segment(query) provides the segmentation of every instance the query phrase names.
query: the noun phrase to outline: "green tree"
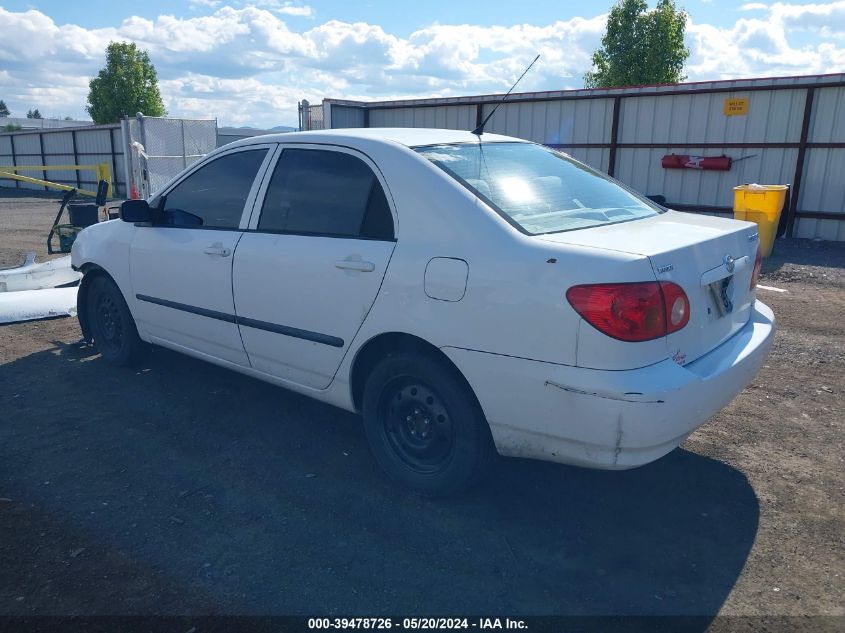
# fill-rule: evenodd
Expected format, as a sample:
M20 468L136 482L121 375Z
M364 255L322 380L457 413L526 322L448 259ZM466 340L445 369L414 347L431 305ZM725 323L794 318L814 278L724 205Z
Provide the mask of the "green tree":
M8 117L10 116L10 112L8 108L3 100L0 100L0 117Z
M3 131L8 132L12 132L17 131L22 129L20 125L18 124L12 123L8 123L3 129Z
M139 111L148 116L165 116L166 114L158 87L156 71L146 51L138 49L135 43L117 42L110 42L106 50L106 65L89 84L88 103L85 108L96 124L114 123L124 116L130 116Z
M31 109L27 111L26 117L29 119L41 119L43 118L40 112L36 107L35 109Z
M611 8L601 47L592 54L593 69L584 75L586 88L625 86L661 83L677 83L684 80L683 67L690 53L684 44L684 34L687 18L686 12L676 8L674 0L658 0L655 10L649 11L646 0L620 0Z

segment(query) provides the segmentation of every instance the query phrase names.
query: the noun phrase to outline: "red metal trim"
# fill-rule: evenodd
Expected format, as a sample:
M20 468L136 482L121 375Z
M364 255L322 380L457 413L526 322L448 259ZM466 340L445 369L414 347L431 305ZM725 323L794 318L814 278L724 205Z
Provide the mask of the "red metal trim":
M514 93L509 98L508 103L525 103L587 99L633 98L654 96L754 92L789 90L799 90L811 88L822 88L845 87L845 80L822 83L802 83L778 85L758 85L727 87L726 86L686 89L680 87L699 84L711 84L720 82L694 82L686 84L676 84L656 85L652 91L615 94L611 91L620 91L638 87L579 89L525 93ZM412 103L413 99L389 102L362 102L363 106L372 109L389 109L422 108L448 106L462 106L495 103L503 97L499 95L482 95L451 97L454 101L431 103ZM755 81L756 79L746 80L719 80L727 83L734 81ZM832 75L806 76L810 78L841 75L837 73ZM659 89L676 85L679 89ZM653 86L642 86L647 89Z

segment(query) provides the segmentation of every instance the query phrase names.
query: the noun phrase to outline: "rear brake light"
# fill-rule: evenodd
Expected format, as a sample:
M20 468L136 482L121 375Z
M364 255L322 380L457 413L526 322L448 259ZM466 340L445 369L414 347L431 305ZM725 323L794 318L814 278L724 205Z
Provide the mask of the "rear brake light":
M760 273L762 261L762 254L760 248L758 247L756 254L754 266L753 271L751 277L749 290L753 290L757 287L758 279Z
M664 307L666 315L667 335L679 330L686 326L689 321L690 315L690 305L687 295L681 287L671 282L660 282L660 286L662 290L664 298Z
M569 289L566 294L568 300L575 310L589 323L604 334L623 341L634 342L653 340L682 329L689 322L690 306L687 296L681 287L671 282L636 282L630 283L596 284L575 286Z

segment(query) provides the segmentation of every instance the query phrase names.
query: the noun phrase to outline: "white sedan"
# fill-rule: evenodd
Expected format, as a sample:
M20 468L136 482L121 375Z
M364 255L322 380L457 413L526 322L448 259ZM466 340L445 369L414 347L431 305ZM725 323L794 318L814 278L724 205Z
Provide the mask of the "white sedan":
M460 490L475 481L497 453L607 469L623 469L646 464L668 453L735 397L753 379L767 356L774 334L774 313L754 297L760 262L756 224L666 210L565 154L511 137L434 129L367 129L312 132L254 137L220 148L184 171L150 199L124 202L121 219L85 228L72 247L73 266L84 273L77 302L83 336L94 343L105 359L119 366L136 362L147 343L164 346L362 414L366 433L377 462L392 478L420 491L439 493Z

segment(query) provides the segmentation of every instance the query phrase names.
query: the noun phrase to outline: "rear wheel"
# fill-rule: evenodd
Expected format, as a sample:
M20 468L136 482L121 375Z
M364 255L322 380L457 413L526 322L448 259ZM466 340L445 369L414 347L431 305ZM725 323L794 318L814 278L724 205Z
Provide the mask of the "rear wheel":
M408 487L428 494L449 494L465 490L481 477L495 454L487 423L479 406L462 377L444 362L425 354L398 352L386 357L375 366L366 383L363 400L363 414L366 434L377 461L384 471L394 480Z
M138 335L134 321L120 290L112 280L101 274L92 280L87 295L88 322L95 346L105 360L116 366L130 365L141 359L146 348Z

